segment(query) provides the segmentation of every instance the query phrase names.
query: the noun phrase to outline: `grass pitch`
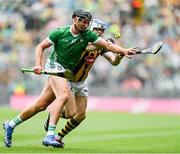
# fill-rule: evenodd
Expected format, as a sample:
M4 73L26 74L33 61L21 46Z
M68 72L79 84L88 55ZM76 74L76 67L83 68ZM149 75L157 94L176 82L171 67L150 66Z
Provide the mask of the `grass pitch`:
M68 153L180 153L180 116L171 115L153 114L139 114L135 115L126 113L115 113L95 112L91 112L87 113L87 118L79 127L64 138L65 145L65 149L59 149L50 147L46 147L42 145L42 140L46 134L43 128L44 119L46 118L47 114L46 112L39 113L31 119L18 126L15 130L13 134L13 145L10 149L5 147L3 141L4 135L4 131L2 128L2 124L4 120L11 119L19 113L19 111L14 111L10 109L5 108L1 108L0 111L0 153ZM58 130L64 125L65 121L64 119L58 126L57 129Z

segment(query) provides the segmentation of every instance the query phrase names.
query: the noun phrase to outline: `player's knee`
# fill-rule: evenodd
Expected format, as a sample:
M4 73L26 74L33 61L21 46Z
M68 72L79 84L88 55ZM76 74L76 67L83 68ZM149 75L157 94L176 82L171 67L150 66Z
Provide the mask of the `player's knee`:
M59 102L63 103L64 106L68 100L69 98L70 100L70 94L68 93L64 93L62 94L58 97L55 99L58 99Z

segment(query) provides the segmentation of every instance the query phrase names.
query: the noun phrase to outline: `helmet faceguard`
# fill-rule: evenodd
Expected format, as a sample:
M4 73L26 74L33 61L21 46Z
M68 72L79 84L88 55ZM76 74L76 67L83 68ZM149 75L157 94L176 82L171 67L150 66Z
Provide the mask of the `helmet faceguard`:
M90 29L92 32L94 28L99 28L103 30L103 32L106 28L106 24L102 21L98 19L93 19L92 23L91 24Z

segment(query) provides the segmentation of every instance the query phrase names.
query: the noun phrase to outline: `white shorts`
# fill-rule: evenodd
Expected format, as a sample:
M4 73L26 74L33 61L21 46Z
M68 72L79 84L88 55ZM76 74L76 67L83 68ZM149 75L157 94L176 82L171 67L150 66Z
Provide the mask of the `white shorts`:
M83 96L88 96L88 92L87 79L86 80L79 82L73 82L69 81L69 83L71 90L76 94L74 95Z
M83 96L88 96L88 92L87 79L86 80L79 82L73 82L68 80L69 86L69 88L72 89L70 90L76 94L74 95ZM45 65L45 71L52 72L65 72L65 68L60 64L56 62L54 62L49 59L47 59L47 61Z

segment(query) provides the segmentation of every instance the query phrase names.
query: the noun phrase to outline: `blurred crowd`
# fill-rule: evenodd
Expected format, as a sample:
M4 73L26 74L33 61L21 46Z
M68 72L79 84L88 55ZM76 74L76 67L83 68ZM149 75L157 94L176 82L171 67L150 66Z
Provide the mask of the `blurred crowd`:
M178 0L90 0L0 0L0 92L4 98L14 94L38 94L45 77L27 74L23 75L20 71L21 67L34 67L34 54L36 45L49 34L49 32L58 27L64 26L72 23L71 15L74 8L85 8L91 10L94 18L98 18L106 22L107 29L104 37L113 37L116 32L121 32L121 39L114 38L116 42L124 47L128 47L137 46L141 48L149 47L159 41L163 41L164 45L160 53L156 55L137 55L132 59L124 58L118 67L113 67L101 58L96 62L89 76L89 83L90 95L107 95L130 96L161 97L178 97L180 93L180 8L180 4Z

